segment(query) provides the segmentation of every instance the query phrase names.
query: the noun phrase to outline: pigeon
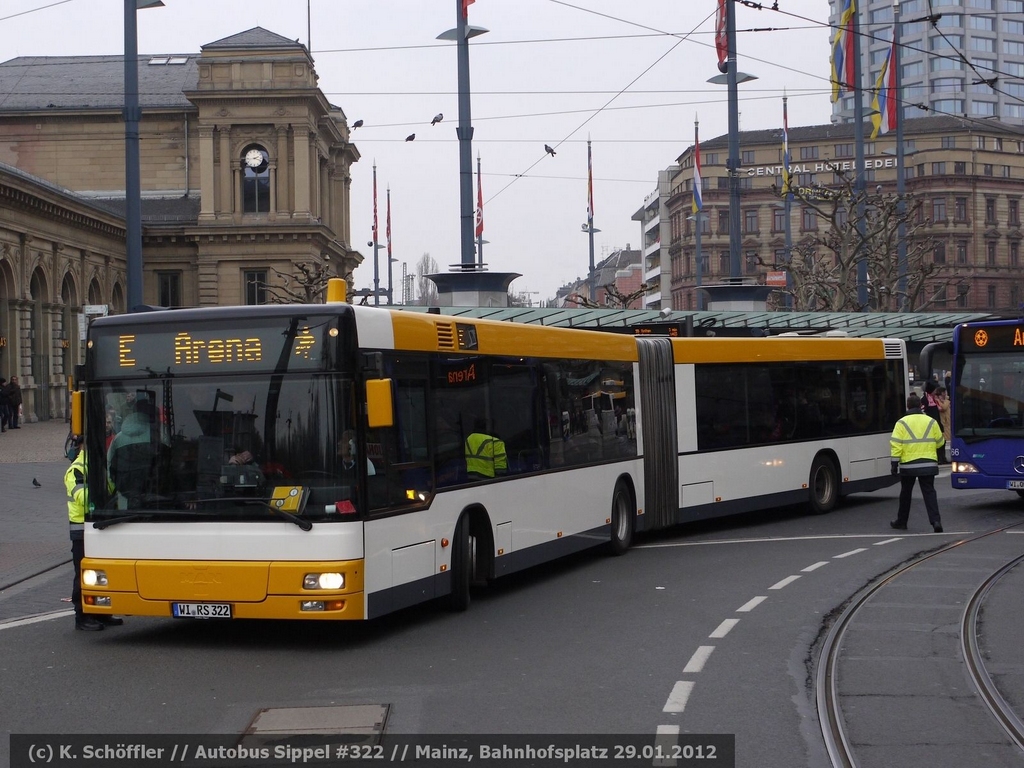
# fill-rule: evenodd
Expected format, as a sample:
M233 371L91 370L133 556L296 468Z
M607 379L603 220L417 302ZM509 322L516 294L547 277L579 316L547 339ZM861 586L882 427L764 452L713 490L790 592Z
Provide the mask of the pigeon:
M443 120L443 114L441 113L437 113L439 114L435 115L431 122L431 125L435 125Z
M36 478L33 478L32 481L33 487L38 488L42 487L41 485Z
M415 133L413 133L406 137L404 141L409 142L414 141L416 136Z
M552 156L556 156L556 151L550 146L546 144L544 146L544 150L549 154Z
M351 127L353 130L363 126L364 122L362 119L359 119L354 122Z

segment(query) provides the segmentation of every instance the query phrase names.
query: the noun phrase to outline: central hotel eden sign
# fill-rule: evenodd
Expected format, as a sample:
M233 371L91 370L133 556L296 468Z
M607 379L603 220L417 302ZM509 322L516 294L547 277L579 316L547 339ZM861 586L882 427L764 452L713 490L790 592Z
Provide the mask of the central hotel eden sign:
M825 161L812 164L794 164L790 166L790 174L795 175L799 174L843 171L851 171L855 169L856 163L852 160L847 161ZM748 177L774 176L782 176L784 165L778 165L749 167L744 170ZM870 170L896 167L896 158L892 157L884 158L869 158L864 161L864 170Z

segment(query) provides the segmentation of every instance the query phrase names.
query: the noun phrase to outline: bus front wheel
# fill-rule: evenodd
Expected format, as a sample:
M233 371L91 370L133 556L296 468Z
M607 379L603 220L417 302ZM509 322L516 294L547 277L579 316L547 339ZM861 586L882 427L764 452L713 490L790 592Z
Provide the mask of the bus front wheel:
M835 463L827 456L820 454L814 458L811 468L809 478L809 506L813 514L824 514L833 510L837 504L839 493L839 478Z
M613 495L611 515L611 538L610 542L611 552L615 555L622 555L630 548L633 536L633 525L635 516L631 494L623 483L618 482Z
M470 534L470 525L468 517L464 515L457 525L452 541L451 591L447 597L447 607L454 612L461 612L466 610L470 603L470 589L475 567L476 538Z

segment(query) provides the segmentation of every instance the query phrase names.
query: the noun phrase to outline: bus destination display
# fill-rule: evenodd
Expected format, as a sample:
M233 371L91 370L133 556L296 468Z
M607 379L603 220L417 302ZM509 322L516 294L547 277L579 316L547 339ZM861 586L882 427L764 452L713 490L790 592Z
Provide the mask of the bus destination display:
M966 353L975 352L1001 352L1017 350L1024 351L1024 323L1016 325L986 325L968 324L961 328L960 335L960 350Z
M180 375L221 371L274 371L283 366L285 370L315 370L321 368L324 342L313 331L325 331L305 321L292 331L275 323L272 327L256 325L242 329L180 329L172 327L137 335L134 328L107 329L97 330L92 341L92 352L98 376L132 375L139 373Z

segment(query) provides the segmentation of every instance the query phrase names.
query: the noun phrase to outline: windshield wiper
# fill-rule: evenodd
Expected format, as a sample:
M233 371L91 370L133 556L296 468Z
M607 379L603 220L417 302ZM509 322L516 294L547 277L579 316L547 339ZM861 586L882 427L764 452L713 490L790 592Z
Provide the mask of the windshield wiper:
M197 504L208 503L229 502L243 504L263 506L279 518L293 523L305 531L312 530L312 523L309 521L296 515L274 507L265 500L251 497L219 497L221 498L197 499L189 501Z

